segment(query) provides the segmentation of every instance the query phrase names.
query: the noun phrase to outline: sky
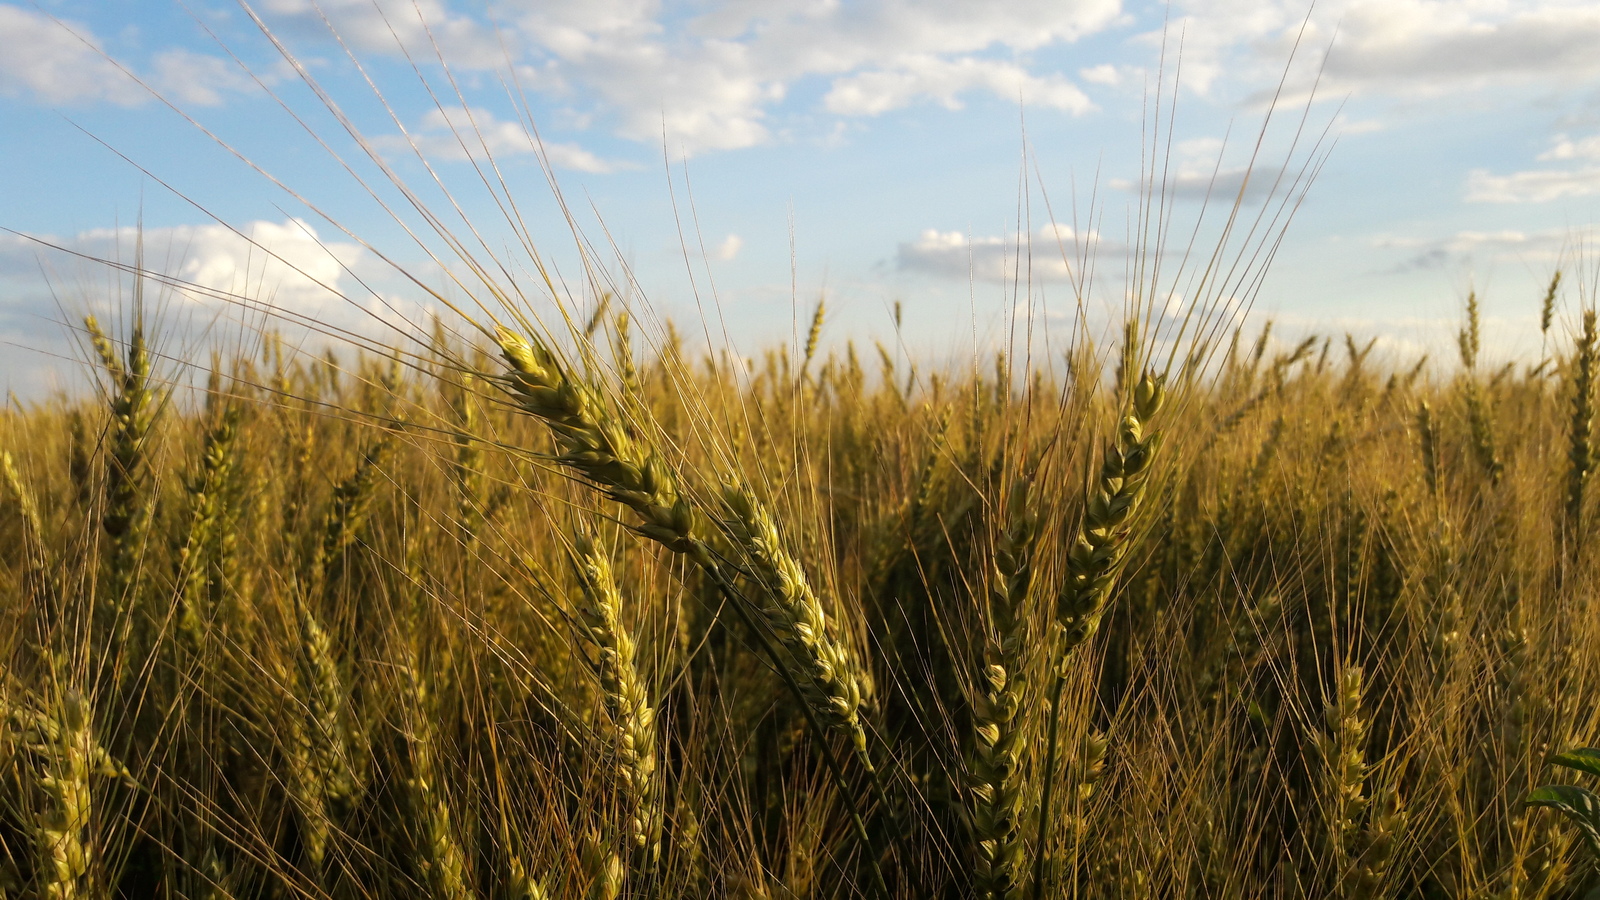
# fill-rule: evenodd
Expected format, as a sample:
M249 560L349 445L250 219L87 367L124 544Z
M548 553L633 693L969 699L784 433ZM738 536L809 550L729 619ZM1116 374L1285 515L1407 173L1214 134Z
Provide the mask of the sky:
M1600 4L1535 0L1173 0L1025 0L986 4L945 0L585 0L187 0L0 0L0 388L26 400L71 387L85 366L71 326L88 311L118 321L133 292L128 276L93 260L139 263L166 278L145 288L175 356L194 356L208 339L291 326L259 312L269 308L392 341L444 301L466 305L486 294L429 221L459 238L527 314L547 319L555 308L530 246L569 309L589 309L585 255L651 325L671 320L692 340L749 353L802 336L818 297L827 299L826 343L883 341L897 353L960 361L1002 345L1019 317L1066 336L1079 312L1108 323L1131 292L1172 308L1204 298L1289 340L1308 332L1374 338L1391 361L1446 352L1469 290L1482 299L1488 358L1537 358L1539 296L1556 267L1568 272L1557 329L1568 328L1599 270L1590 247L1600 192ZM1230 277L1196 281L1216 248ZM1159 233L1140 199L1160 184Z

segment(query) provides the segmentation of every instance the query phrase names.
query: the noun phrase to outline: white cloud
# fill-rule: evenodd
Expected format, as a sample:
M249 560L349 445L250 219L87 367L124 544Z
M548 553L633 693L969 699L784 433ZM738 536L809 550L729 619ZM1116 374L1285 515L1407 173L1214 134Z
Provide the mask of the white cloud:
M1549 149L1538 155L1537 160L1546 162L1584 160L1586 164L1573 168L1558 168L1527 170L1498 176L1484 169L1472 169L1467 178L1466 199L1471 202L1502 203L1544 203L1600 193L1600 139L1600 134L1574 139L1562 133L1553 138Z
M925 96L953 110L961 107L959 94L980 89L1001 97L1009 97L1030 106L1051 108L1082 115L1095 107L1083 92L1060 75L1036 77L1014 64L968 57L952 60L923 57L905 61L896 69L871 71L836 80L823 101L827 110L841 115L872 116L908 105Z
M349 287L348 269L365 261L366 254L357 244L322 240L310 226L295 218L280 223L257 220L234 230L218 224L149 228L124 227L85 231L67 239L42 239L88 258L131 264L142 239L145 269L191 284L198 290L182 289L176 294L198 304L213 305L224 301L219 295L246 297L303 312L323 310L340 301L335 292ZM37 272L40 259L50 259L50 249L25 238L0 235L0 276Z
M1509 175L1495 175L1483 169L1472 170L1468 175L1466 198L1469 202L1506 203L1544 203L1562 199L1589 196L1600 192L1600 166L1586 166L1568 170L1535 170L1516 172Z
M742 248L743 240L739 235L730 233L713 251L714 258L723 261L730 261L736 258Z
M104 55L102 45L90 29L81 23L55 20L46 14L0 3L0 96L27 98L53 105L105 103L126 107L138 106L152 100L151 89L176 102L193 106L220 105L226 93L248 89L253 82L228 60L182 49L170 49L155 54L146 72L124 71ZM138 84L141 79L151 90Z
M1037 71L1023 55L1104 30L1119 21L1121 0L1022 0L998 5L954 1L870 0L848 3L801 0L725 0L687 8L654 0L595 0L581 4L504 0L492 9L493 24L442 0L350 0L264 0L269 22L305 32L323 31L319 7L351 46L368 52L405 53L431 60L430 34L457 70L514 68L524 87L573 106L561 115L584 121L598 112L619 135L655 145L666 139L673 153L744 147L770 142L784 127L774 114L801 81L823 84L823 110L839 115L875 115L921 101L957 106L962 95L979 92L1077 114L1092 108L1087 98L1061 72Z
M381 135L372 139L373 145L382 153L390 157L410 154L414 149L432 161L460 161L484 158L486 153L498 159L534 154L542 147L548 161L556 167L595 173L611 172L623 166L603 159L575 144L558 142L536 143L534 137L521 123L501 120L489 110L473 107L466 109L434 109L425 114L409 135Z
M169 99L180 105L203 106L216 106L223 104L226 94L248 90L254 85L249 76L230 61L217 57L181 49L173 49L158 54L152 61L152 72L149 81Z
M1338 83L1410 93L1429 93L1464 84L1487 85L1492 81L1570 78L1600 73L1600 58L1593 50L1600 42L1600 8L1593 3L1553 2L1510 3L1475 0L1366 0L1351 4L1339 24L1339 35L1328 61L1328 74Z
M452 10L450 0L263 0L258 9L276 32L298 31L324 36L330 24L345 44L359 51L378 53L405 53L420 61L434 60L436 51L452 66L462 69L493 68L507 62L507 52L515 53L515 47L504 46L492 26Z
M958 231L941 232L935 229L924 230L916 241L900 244L897 264L900 269L955 279L1005 283L1019 278L1036 282L1071 280L1077 269L1077 259L1103 249L1100 235L1092 231L1080 233L1067 226L1056 224L1040 228L1029 243L1020 247L1015 237L982 236L972 237Z
M1540 161L1583 159L1600 160L1600 135L1592 135L1575 140L1564 134L1558 134L1553 139L1551 148L1537 157Z
M1319 94L1336 99L1350 94L1421 98L1513 85L1564 88L1600 73L1600 56L1592 51L1600 42L1600 7L1589 0L1332 0L1311 5L1299 0L1181 0L1184 15L1174 18L1167 43L1175 45L1181 33L1184 47L1183 80L1187 88L1209 94L1220 81L1257 91L1256 101L1270 100L1293 44L1300 39L1298 58L1287 85L1289 101L1302 98L1320 76ZM1157 31L1143 36L1151 46L1162 39Z
M0 5L0 94L13 97L33 97L50 104L106 102L124 106L136 105L147 99L147 93L100 54L98 43L90 31L79 23L59 22L41 13L9 5Z
M1389 272L1405 272L1442 269L1447 267L1489 262L1523 262L1556 263L1575 240L1573 233L1565 229L1549 229L1531 232L1512 229L1494 231L1465 230L1443 238L1421 238L1398 236L1381 236L1373 240L1374 247L1401 250L1411 255Z
M1121 83L1123 79L1123 74L1116 66L1109 64L1100 64L1095 66L1080 69L1079 76L1085 82L1110 86L1115 86Z

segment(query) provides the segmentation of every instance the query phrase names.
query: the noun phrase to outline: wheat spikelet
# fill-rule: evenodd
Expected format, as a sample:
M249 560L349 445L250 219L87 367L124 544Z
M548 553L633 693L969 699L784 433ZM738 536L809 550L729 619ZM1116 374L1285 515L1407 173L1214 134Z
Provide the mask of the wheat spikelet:
M1554 273L1541 302L1540 321L1541 334L1547 336L1553 322L1556 300L1562 278L1562 272L1558 269Z
M575 567L580 589L574 600L580 634L592 649L606 713L614 735L611 750L615 774L624 800L626 821L624 831L635 873L642 873L652 867L658 854L662 827L661 789L656 756L655 711L648 698L643 677L636 667L634 645L620 618L621 596L612 577L610 563L591 539L579 534L575 540Z
M414 653L407 653L402 674L415 718L407 732L410 767L409 787L416 818L421 820L419 848L424 858L424 867L434 900L472 900L474 895L468 884L468 864L452 819L449 802L441 789L441 770L437 756L437 731L434 725L435 707L423 673L419 670Z
M813 314L805 343L801 373L802 379L808 370L818 348L820 334L824 323L825 311L825 299L819 299Z
M1437 433L1430 406L1424 401L1417 406L1416 423L1420 439L1420 450L1422 458L1425 481L1431 496L1437 497L1439 489L1439 465L1437 443Z
M1481 347L1481 319L1478 299L1475 291L1469 291L1466 305L1467 323L1458 333L1458 351L1463 365L1469 372L1475 369Z
M363 774L357 764L359 734L348 718L345 684L337 663L333 645L314 607L328 587L329 566L353 544L367 517L388 443L381 439L368 447L354 472L334 488L313 544L305 581L295 586L294 607L296 678L290 679L304 703L303 716L288 715L285 753L291 794L301 814L302 837L308 860L317 873L327 878L327 853L337 823L347 815L365 789Z
M0 451L0 476L8 492L16 504L25 528L24 540L42 548L44 541L44 531L43 520L33 494L28 488L15 464L14 459L8 451Z
M1504 465L1499 453L1492 416L1482 392L1475 378L1468 378L1465 389L1465 400L1470 434L1474 455L1494 485L1499 485L1504 469Z
M1340 672L1337 690L1325 708L1327 731L1318 742L1324 762L1328 801L1328 834L1336 895L1363 900L1384 896L1383 890L1400 836L1409 819L1394 784L1383 786L1369 799L1365 786L1373 770L1365 754L1370 721L1363 707L1365 675L1359 666L1347 666Z
M1346 666L1341 673L1334 697L1327 704L1325 714L1328 731L1320 740L1328 787L1329 803L1328 834L1337 872L1342 876L1347 867L1368 802L1365 793L1367 767L1365 753L1367 726L1362 709L1363 672L1359 666Z
M451 436L457 450L451 468L452 481L456 492L456 523L462 540L469 552L477 540L487 506L484 489L485 475L485 459L483 449L475 436L479 429L477 408L472 393L472 376L464 375L458 390L450 398L449 403L457 425Z
M23 528L22 538L25 561L24 586L37 602L36 608L44 617L42 624L46 629L56 624L55 619L60 615L51 569L51 549L46 540L43 519L33 494L23 479L10 453L0 450L0 481L16 505Z
M344 716L345 690L333 656L331 641L314 615L302 605L297 614L298 663L299 678L292 681L305 706L299 715L286 716L285 756L290 793L299 811L305 855L316 873L326 875L327 854L338 821L348 812L360 795L361 785L350 758L350 738Z

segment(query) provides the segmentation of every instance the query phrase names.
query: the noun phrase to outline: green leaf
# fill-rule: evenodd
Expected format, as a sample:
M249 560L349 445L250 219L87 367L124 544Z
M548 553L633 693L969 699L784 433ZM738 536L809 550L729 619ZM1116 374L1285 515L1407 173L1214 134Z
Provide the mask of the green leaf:
M1595 858L1600 861L1600 796L1582 787L1567 785L1548 785L1536 789L1527 796L1526 805L1555 809L1562 813L1578 827Z
M1600 748L1583 747L1574 749L1551 756L1549 763L1578 771L1592 775L1600 776Z

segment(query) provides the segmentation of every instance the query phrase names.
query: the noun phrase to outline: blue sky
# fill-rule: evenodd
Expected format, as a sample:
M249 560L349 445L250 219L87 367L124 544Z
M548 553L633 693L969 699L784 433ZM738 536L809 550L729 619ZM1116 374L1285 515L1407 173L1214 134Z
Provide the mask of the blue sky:
M1162 96L1157 69L1181 67L1168 173L1174 235L1184 236L1204 208L1200 246L1208 246L1231 198L1199 202L1209 182L1237 189L1279 79L1285 86L1250 177L1256 187L1328 154L1259 290L1222 290L1289 336L1311 330L1379 337L1393 359L1447 346L1469 288L1483 295L1492 356L1536 353L1539 287L1558 264L1577 272L1600 200L1600 5L1532 0L1339 0L1317 4L1255 0L1161 4L1099 0L1000 3L936 2L354 0L166 3L162 0L0 2L0 226L95 256L130 260L141 227L146 265L204 289L165 294L168 321L229 323L242 315L204 290L270 298L278 306L371 331L387 307L414 318L426 299L378 258L380 252L432 285L444 277L336 158L366 179L379 173L251 18L252 11L431 210L451 212L411 147L416 144L484 240L541 307L505 219L468 160L493 154L535 246L569 279L581 266L523 124L532 120L570 208L611 272L630 271L655 315L724 339L746 352L795 336L819 294L829 297L828 339L897 340L918 355L955 359L995 344L1020 302L1045 325L1065 329L1083 267L1059 250L1088 246L1096 259L1092 308L1119 305L1151 103ZM77 366L63 323L127 294L104 269L0 232L0 384L26 397L68 381ZM1032 285L1017 285L1018 247L1032 245ZM299 195L299 200L220 146L219 139ZM1570 311L1588 295L1576 276L1563 300ZM1278 208L1252 189L1246 214ZM897 337L890 312L898 300L906 313ZM1183 295L1182 277L1157 289Z

